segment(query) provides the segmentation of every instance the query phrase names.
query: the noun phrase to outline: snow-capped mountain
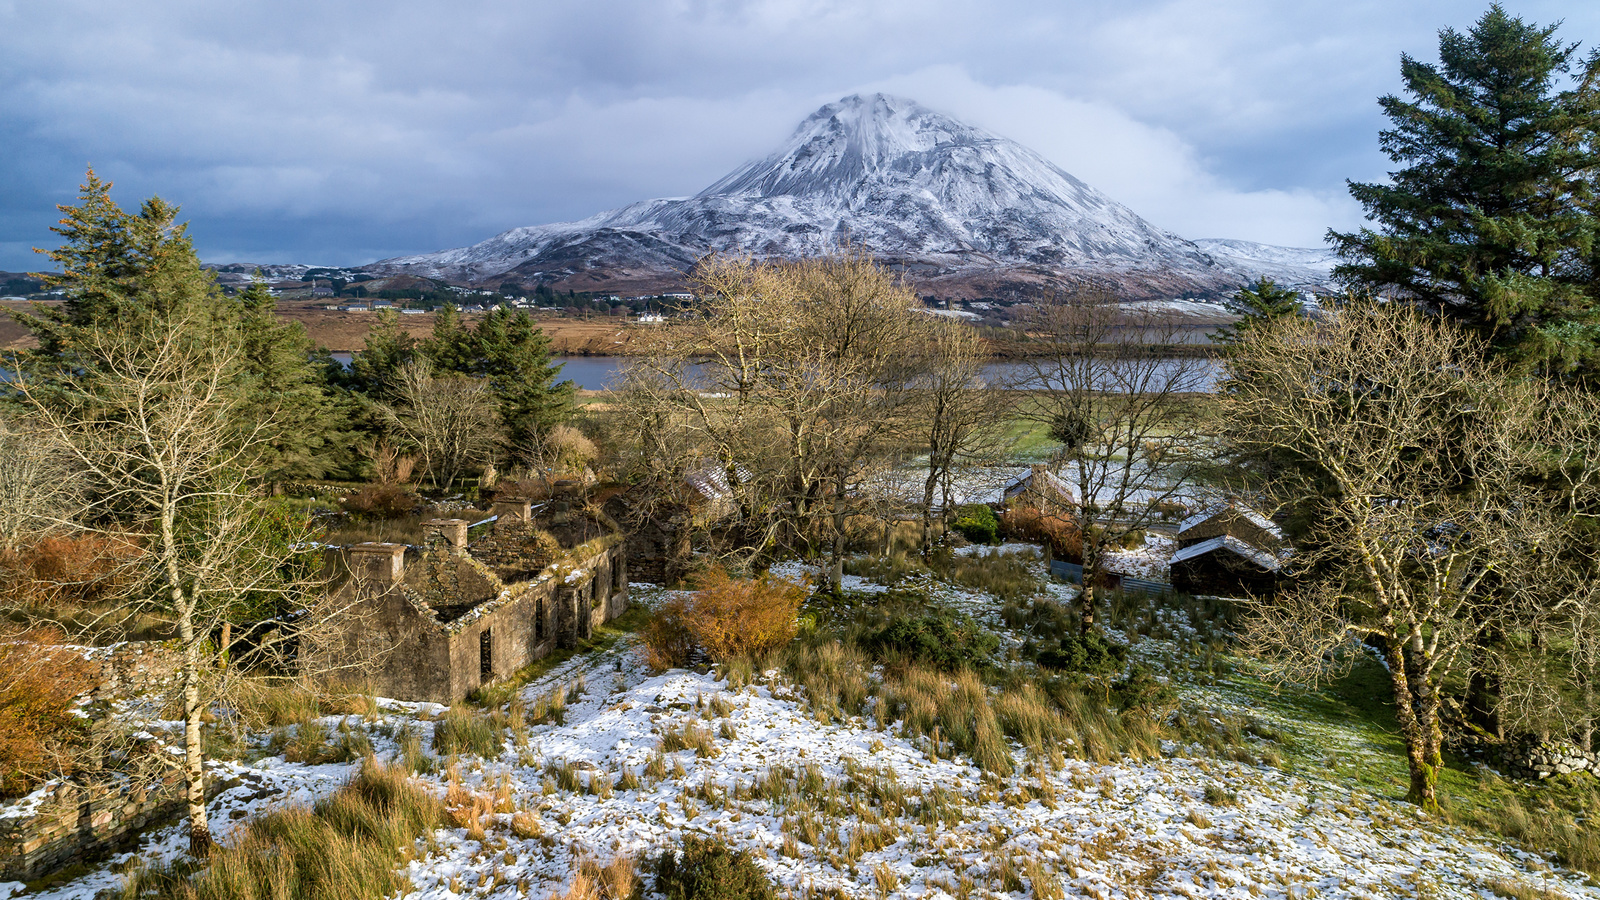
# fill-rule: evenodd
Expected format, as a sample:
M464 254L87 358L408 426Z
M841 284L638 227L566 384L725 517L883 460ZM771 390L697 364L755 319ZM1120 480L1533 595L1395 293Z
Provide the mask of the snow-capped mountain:
M847 97L813 112L777 152L738 169L692 197L646 201L576 222L513 229L471 247L381 261L373 269L472 282L509 279L596 291L679 281L696 260L710 251L745 252L761 257L795 257L823 252L848 240L907 273L923 291L973 294L1072 281L1112 283L1128 296L1168 297L1181 293L1212 295L1229 292L1247 280L1244 266L1160 229L1027 148L930 110L910 100L876 93Z

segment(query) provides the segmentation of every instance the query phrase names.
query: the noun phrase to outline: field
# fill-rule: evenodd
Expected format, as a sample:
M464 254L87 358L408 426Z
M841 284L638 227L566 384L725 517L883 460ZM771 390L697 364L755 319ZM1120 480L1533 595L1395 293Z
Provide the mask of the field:
M323 309L324 304L290 300L279 304L279 316L303 324L314 343L336 352L354 352L363 348L366 335L376 321L376 312L342 312ZM537 323L551 339L553 351L558 355L618 355L626 345L627 331L619 322L599 316L592 320L540 317ZM417 337L425 337L432 331L434 314L400 316L402 329ZM466 314L463 319L470 325L484 314Z
M452 812L397 863L416 900L564 896L584 860L642 862L692 836L715 837L749 854L785 896L873 898L1600 897L1585 877L1491 834L1431 821L1403 802L1404 764L1380 704L1350 700L1370 696L1370 686L1352 682L1319 693L1274 690L1256 676L1252 663L1226 654L1223 623L1201 605L1129 603L1112 612L1111 635L1178 687L1177 705L1160 746L1124 755L1074 741L1051 755L1010 743L1010 774L999 773L899 722L836 708L778 669L647 672L633 635L617 634L592 650L529 673L533 680L474 707L379 702L374 713L307 720L273 741L259 740L239 761L218 764L217 774L241 779L212 804L225 841L265 810L309 803L338 791L359 764L289 762L296 730L364 735L380 757L405 763ZM81 900L179 857L184 834L175 826L149 833L139 848L74 879L25 896ZM1016 646L995 595L943 581L930 587L933 602L970 613ZM1458 764L1444 779L1448 801L1464 814L1474 798L1519 791L1488 771ZM869 578L846 576L851 596L869 600L886 589ZM668 596L658 588L634 585L646 603Z
M323 309L323 304L304 301L286 301L279 304L279 314L283 319L300 322L305 327L313 342L335 352L353 352L362 350L366 336L376 322L377 314L372 312L341 312ZM549 317L539 318L538 324L551 339L553 352L557 355L620 355L626 347L628 332L619 322L603 317L587 320ZM35 344L26 330L4 311L28 311L31 305L24 301L0 301L0 349L21 349ZM420 315L401 316L401 329L418 338L426 337L432 330L434 317L432 313ZM464 317L469 326L483 314L469 314Z

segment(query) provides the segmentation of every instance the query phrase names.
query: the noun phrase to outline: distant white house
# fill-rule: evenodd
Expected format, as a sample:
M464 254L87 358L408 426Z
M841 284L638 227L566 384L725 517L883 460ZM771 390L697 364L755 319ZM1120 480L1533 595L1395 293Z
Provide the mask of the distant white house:
M646 313L637 317L636 321L641 324L659 324L665 322L665 318L662 314Z
M416 309L403 309L399 311L403 315L423 315L428 313L428 310Z
M363 312L370 311L371 308L365 304L353 304L340 307L340 310L348 312Z

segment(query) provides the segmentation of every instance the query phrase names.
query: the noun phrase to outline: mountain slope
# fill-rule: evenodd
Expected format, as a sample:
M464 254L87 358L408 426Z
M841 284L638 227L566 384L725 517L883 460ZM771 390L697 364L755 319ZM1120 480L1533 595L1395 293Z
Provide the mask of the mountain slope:
M1029 149L898 97L875 94L851 96L818 109L772 155L739 168L692 197L646 201L576 222L514 229L470 247L384 261L370 268L474 282L498 278L594 290L676 283L695 260L711 251L751 253L760 257L793 257L823 252L848 240L907 272L922 290L966 296L1083 281L1107 284L1130 296L1217 295L1246 282L1246 267L1161 230Z
M1339 260L1332 250L1326 249L1284 247L1230 239L1199 239L1192 242L1221 264L1239 272L1252 281L1268 276L1282 285L1309 291L1328 291L1332 285L1331 271Z

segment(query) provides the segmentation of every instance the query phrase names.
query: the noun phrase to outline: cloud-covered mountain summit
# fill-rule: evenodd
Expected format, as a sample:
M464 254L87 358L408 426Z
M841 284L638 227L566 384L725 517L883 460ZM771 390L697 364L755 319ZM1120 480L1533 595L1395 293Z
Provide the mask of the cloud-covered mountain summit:
M848 97L817 110L771 155L741 167L692 197L645 201L576 222L517 228L470 247L382 261L371 268L471 282L511 280L585 290L651 289L674 283L704 254L714 251L751 253L759 257L795 257L823 252L849 241L907 272L923 291L960 295L993 294L1045 285L1084 281L1113 285L1131 298L1230 292L1262 265L1257 259L1248 273L1220 248L1210 251L1150 224L1131 211L1020 144L950 118L903 98L873 93Z

